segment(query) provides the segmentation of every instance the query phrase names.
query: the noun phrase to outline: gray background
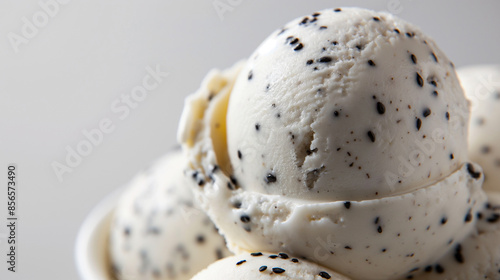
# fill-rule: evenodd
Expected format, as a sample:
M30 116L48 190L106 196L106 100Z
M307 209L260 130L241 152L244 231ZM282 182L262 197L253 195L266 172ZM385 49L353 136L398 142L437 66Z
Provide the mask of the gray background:
M17 54L9 40L11 32L21 35L24 16L31 21L32 16L42 10L37 1L0 0L0 186L6 186L6 168L9 163L17 163L19 171L19 273L7 273L4 261L0 261L0 279L78 279L73 258L75 238L80 225L93 206L111 192L131 179L133 175L175 145L176 129L185 96L196 90L207 71L213 67L224 68L249 55L268 34L290 20L320 9L344 6L357 6L392 12L417 25L434 39L457 66L482 63L500 63L499 43L500 1L427 1L405 0L373 1L294 1L216 0L198 1L132 0L84 1L73 0L59 6L59 11L25 44L20 44ZM115 126L114 132L104 135L102 143L59 181L51 165L54 161L65 163L66 146L74 148L85 138L81 131L95 129L103 118L109 118ZM139 85L146 74L145 67L158 65L170 75L122 120L111 109L111 104L123 94L128 95L133 87ZM0 260L4 260L6 245L6 194L5 187L0 187ZM213 3L230 5L230 9L221 14L217 13Z

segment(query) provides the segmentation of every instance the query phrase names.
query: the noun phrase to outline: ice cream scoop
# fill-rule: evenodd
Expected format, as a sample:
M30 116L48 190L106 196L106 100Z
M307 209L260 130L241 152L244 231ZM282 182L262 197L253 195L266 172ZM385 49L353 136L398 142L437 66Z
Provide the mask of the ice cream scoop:
M284 253L278 253L274 254L258 252L253 252L225 258L214 263L191 279L196 280L240 279L242 280L249 279L253 280L262 279L285 279L308 280L322 280L326 279L335 280L350 280L348 278L318 265L303 259L290 256Z
M481 167L468 161L466 149L468 110L467 103L451 63L430 38L415 27L389 14L353 8L340 8L321 11L292 21L266 39L244 65L239 64L228 70L211 72L204 80L200 89L187 99L178 135L188 159L188 173L192 174L191 185L200 200L200 204L226 237L230 249L236 253L256 251L284 252L305 257L309 260L355 279L398 279L437 260L473 231L477 213L487 198L481 188L483 178Z
M188 279L211 263L231 254L226 248L224 240L208 217L194 202L192 191L187 187L183 171L184 160L179 151L175 151L163 157L146 171L136 176L124 192L115 210L110 235L110 252L111 262L117 279Z
M481 165L484 171L485 177L483 187L486 191L500 191L500 65L479 65L462 68L457 71L467 97L471 102L471 115L469 127L469 155L471 159Z

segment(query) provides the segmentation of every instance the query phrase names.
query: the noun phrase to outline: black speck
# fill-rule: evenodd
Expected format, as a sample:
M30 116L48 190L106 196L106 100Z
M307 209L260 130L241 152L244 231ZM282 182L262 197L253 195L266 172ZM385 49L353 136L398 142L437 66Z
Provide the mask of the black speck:
M329 275L327 272L321 271L318 275L323 278L326 279L331 279L330 273Z
M231 181L234 185L238 185L237 182L236 176L235 178L234 175L230 175L230 179Z
M131 231L130 227L125 227L124 230L124 232L123 232L125 236L129 236L131 232Z
M417 59L415 55L413 54L411 54L410 57L413 63L416 64L417 64Z
M450 155L450 159L453 160L454 158L454 154L452 152Z
M344 201L344 205L346 209L350 209L351 205L351 202L350 201L346 201L345 203Z
M301 43L299 43L294 49L294 51L298 51L302 49L303 48L303 44Z
M444 269L440 264L436 264L435 267L436 272L439 274L440 274L444 273Z
M339 117L339 112L338 111L334 111L333 113L334 117Z
M333 12L339 12L343 11L339 8L337 8L333 10L335 11Z
M253 72L251 70L248 74L248 80L252 80L253 76Z
M459 263L464 263L464 258L462 252L462 248L460 244L457 244L454 251L454 256L455 260Z
M436 98L438 96L438 92L437 91L433 91L432 93Z
M373 67L376 66L376 65L373 60L368 60L368 64Z
M423 79L419 73L417 71L416 76L416 80L419 86L422 87L423 87L424 83Z
M290 257L285 253L280 253L278 254L281 259L287 259Z
M344 248L348 250L352 250L353 249L349 246L345 246Z
M310 20L308 19L310 18L307 17L303 18L303 19L300 23L299 25L305 24Z
M414 33L413 32L409 33L411 32L407 32L405 33L407 37L411 38L414 37Z
M327 29L327 26L321 26L320 25L319 30L322 30Z
M382 233L383 231L382 227L380 226L379 225L377 229L378 233Z
M373 132L372 131L368 131L367 136L368 134L368 136L372 142L375 142L375 136Z
M267 266L262 266L259 268L259 272L262 272L266 270L267 268Z
M432 272L432 266L428 265L430 266L426 266L424 269L425 272Z
M485 220L489 223L493 223L497 222L500 218L500 215L498 213L494 213Z
M275 183L277 180L276 176L274 174L270 173L268 173L265 178L265 182L269 184L270 183Z
M431 52L431 55L435 62L439 62L438 61L437 57L434 52Z
M377 102L376 107L378 113L382 115L383 114L385 113L385 108L384 104L380 103L382 102Z
M423 111L423 116L426 118L427 117L431 114L431 110L429 108L425 108Z
M480 172L476 172L473 165L469 163L467 165L467 170L469 174L470 174L472 178L476 179L480 178L481 174Z
M450 115L449 112L447 112L445 113L445 117L448 121L450 119Z
M441 224L443 225L447 223L447 218L445 217L444 216L441 220Z
M274 259L278 258L278 255L270 255L269 258Z
M237 153L239 159L242 159L242 154L240 150L238 150Z
M196 239L197 243L202 244L205 242L205 237L202 235L198 235Z
M273 270L272 271L275 273L280 274L285 272L285 269L279 268L280 267L275 267L271 269Z
M246 260L242 260L238 262L237 261L236 265L240 265L246 262Z
M421 119L419 118L417 118L416 123L416 127L418 131L420 130L422 123Z
M321 13L317 12L312 14L313 17L317 17L321 15Z
M464 221L466 223L473 221L472 220L472 215L471 210L470 208L465 216Z
M312 60L308 60L306 63L307 65L311 65L314 61L311 59Z
M392 30L398 34L400 34L400 33L399 29L394 29Z
M327 63L332 61L332 58L330 57L321 57L318 61L318 62L323 63Z
M260 252L253 252L255 253L251 253L250 255L256 257L256 256L260 256L264 255Z
M256 131L259 131L260 129L260 124L258 123L256 123L255 126Z
M292 258L291 260L293 263L297 263L300 261L296 258Z
M380 219L380 217L376 217L374 221L375 224L378 224Z
M244 223L249 223L251 219L248 215L242 215L240 218L240 220Z
M380 20L380 18L378 17L373 17L373 20L377 22L381 21Z

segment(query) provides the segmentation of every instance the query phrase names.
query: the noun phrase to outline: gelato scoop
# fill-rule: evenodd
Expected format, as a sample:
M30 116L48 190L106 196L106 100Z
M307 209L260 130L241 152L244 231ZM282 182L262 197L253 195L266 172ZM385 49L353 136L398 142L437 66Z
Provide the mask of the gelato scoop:
M467 98L471 101L471 118L469 126L469 155L471 159L481 165L484 171L485 176L483 189L487 191L500 191L500 66L496 65L484 65L462 68L457 71Z
M226 248L224 240L208 217L194 204L192 191L187 187L182 168L184 160L180 152L177 151L163 157L148 170L136 176L124 193L115 210L110 236L110 252L111 260L117 279L188 279L211 263L231 254Z
M480 186L483 179L481 167L467 160L467 137L468 105L451 63L433 41L414 26L389 14L354 8L324 10L292 21L269 36L247 61L224 71L213 71L205 78L200 89L186 100L178 136L188 160L188 171L192 176L191 184L201 205L227 239L229 248L236 253L256 251L284 252L299 256L355 279L397 279L423 269L427 264L435 261L468 236L474 229L477 213L487 199Z
M208 280L231 279L252 280L263 279L285 279L308 280L323 280L327 279L334 280L348 280L350 279L328 269L300 258L291 257L284 253L274 254L255 252L253 253L247 253L222 259L212 264L206 269L196 275L192 280Z

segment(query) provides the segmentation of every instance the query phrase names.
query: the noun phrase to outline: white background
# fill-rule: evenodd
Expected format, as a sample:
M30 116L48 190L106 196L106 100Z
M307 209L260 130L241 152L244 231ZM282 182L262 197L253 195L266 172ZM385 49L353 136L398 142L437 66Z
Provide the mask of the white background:
M382 11L389 11L415 24L432 37L457 66L482 63L500 63L499 1L426 1L404 0L368 1L303 1L209 0L201 1L135 0L73 0L59 6L59 10L29 38L18 46L18 53L8 38L14 33L22 37L23 16L33 23L33 16L43 10L37 1L0 0L0 257L0 279L78 279L74 261L74 242L80 225L88 212L109 193L130 180L133 175L174 146L176 129L185 96L196 90L205 74L213 67L224 68L249 55L268 34L293 18L325 8L345 6L359 6ZM17 163L19 185L18 272L14 274L6 271L6 170L9 163ZM97 129L100 121L108 117L116 127L82 161L59 181L52 167L54 161L65 164L66 146L75 149L84 138L82 130ZM157 66L170 75L122 120L111 110L111 105L123 95L129 95L133 87L141 85L147 66ZM213 4L230 5L231 9L218 14Z

